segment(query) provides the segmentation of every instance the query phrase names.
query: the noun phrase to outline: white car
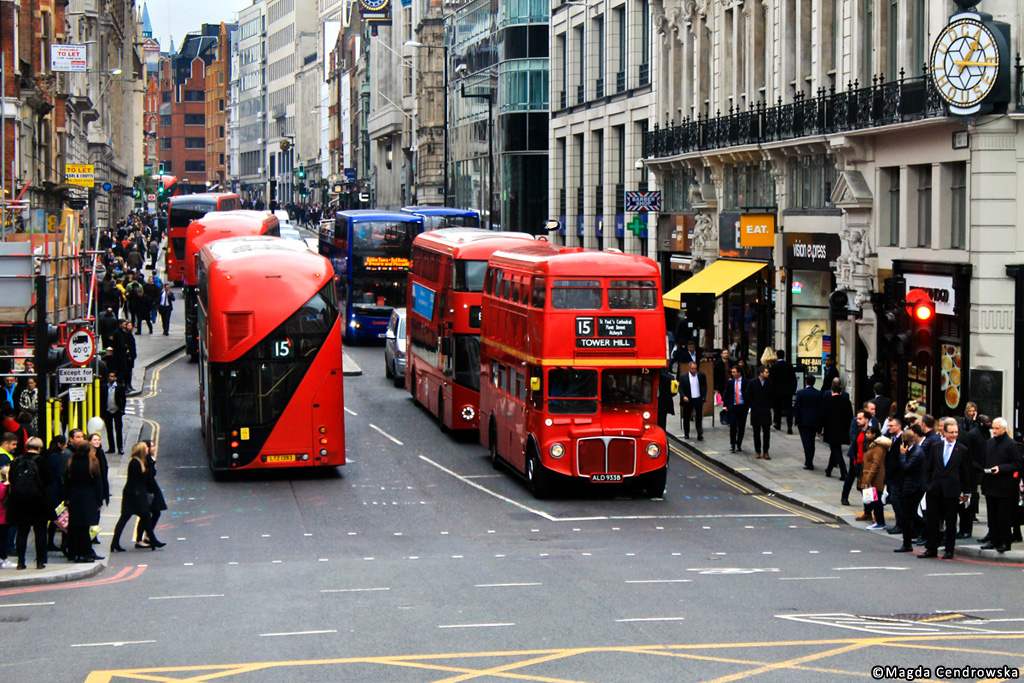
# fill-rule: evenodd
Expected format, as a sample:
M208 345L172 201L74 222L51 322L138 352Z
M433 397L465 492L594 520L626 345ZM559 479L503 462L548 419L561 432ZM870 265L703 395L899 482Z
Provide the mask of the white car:
M392 313L385 335L385 374L387 378L392 379L396 387L404 386L406 359L406 308L395 308Z
M280 237L290 239L302 241L303 238L299 230L289 224L281 223L279 229Z

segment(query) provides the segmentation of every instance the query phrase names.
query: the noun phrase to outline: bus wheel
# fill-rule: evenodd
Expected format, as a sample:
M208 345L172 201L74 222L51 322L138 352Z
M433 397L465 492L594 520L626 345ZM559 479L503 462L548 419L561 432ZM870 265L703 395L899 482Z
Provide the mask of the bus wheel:
M536 499L544 499L550 496L551 490L551 476L541 464L539 459L531 447L529 456L526 463L526 474L530 489Z
M438 402L437 421L439 428L442 433L446 433L449 431L444 422L444 395L439 390L438 397Z
M645 496L652 498L664 498L667 481L667 472L668 468L667 465L665 467L648 475L648 478L643 489Z

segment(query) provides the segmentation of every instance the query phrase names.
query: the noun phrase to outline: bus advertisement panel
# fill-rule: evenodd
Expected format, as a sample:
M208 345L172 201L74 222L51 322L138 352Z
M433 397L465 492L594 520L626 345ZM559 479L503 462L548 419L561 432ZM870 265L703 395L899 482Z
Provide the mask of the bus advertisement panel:
M244 210L212 212L191 222L186 229L186 240L183 285L185 332L185 349L190 359L196 360L198 352L197 305L196 290L196 259L202 246L210 242L230 237L249 235L258 235L279 236L279 221L271 212Z
M311 252L302 243L273 237L251 236L222 239L203 246L197 262L198 318L200 341L200 407L209 465L215 472L258 468L336 466L345 464L342 342L333 271L327 259Z
M538 244L494 253L489 261L482 302L480 402L480 441L490 449L493 463L505 462L526 478L536 497L549 496L564 481L630 484L657 498L663 494L667 473L666 433L657 425L658 373L665 364L665 322L658 267L653 260L640 256Z
M456 227L480 228L480 214L475 210L436 206L408 206L402 207L401 212L417 215L423 218L425 231L430 231L438 229Z
M408 278L409 288L407 303L407 387L414 398L436 416L441 427L454 430L474 430L479 428L480 320L484 277L488 259L495 251L534 244L534 238L527 233L495 232L474 228L445 228L419 234L413 242L413 266Z
M170 198L168 211L167 226L168 247L166 254L166 280L179 283L184 282L185 256L185 246L187 227L191 221L203 217L207 212L236 210L241 208L239 195L228 193L202 193L174 196Z
M350 343L366 340L383 340L392 309L405 306L407 288L406 275L411 265L413 239L423 230L422 218L409 214L372 210L337 211L334 223L322 224L319 236L319 253L329 259L336 274L339 306L344 318L343 324L345 340Z

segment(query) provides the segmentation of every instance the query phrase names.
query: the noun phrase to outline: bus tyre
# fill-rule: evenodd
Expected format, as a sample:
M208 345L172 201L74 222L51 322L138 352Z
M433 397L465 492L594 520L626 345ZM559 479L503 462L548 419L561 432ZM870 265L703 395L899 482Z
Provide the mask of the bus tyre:
M437 404L438 408L437 415L437 421L439 429L442 433L446 433L449 431L444 422L444 412L445 408L444 401L444 395L439 390Z
M531 454L526 463L526 474L530 489L536 499L544 499L549 497L551 493L551 475L542 465L538 456L531 450Z
M666 466L655 472L649 474L643 490L646 496L652 498L664 498L667 481L667 473L668 467Z

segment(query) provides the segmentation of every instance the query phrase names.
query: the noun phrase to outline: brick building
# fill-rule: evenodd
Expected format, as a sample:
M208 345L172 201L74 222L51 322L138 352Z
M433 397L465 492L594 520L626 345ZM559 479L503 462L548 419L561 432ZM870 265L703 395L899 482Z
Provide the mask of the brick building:
M231 76L231 53L230 36L237 28L237 24L226 24L222 22L219 29L215 60L206 68L206 178L210 188L224 189L229 185L227 178L227 161L226 134L228 119L227 101Z

